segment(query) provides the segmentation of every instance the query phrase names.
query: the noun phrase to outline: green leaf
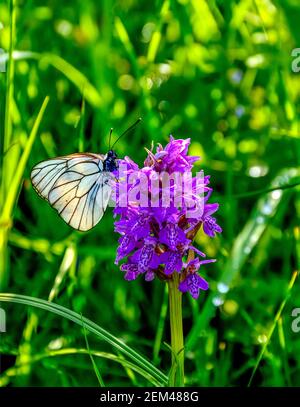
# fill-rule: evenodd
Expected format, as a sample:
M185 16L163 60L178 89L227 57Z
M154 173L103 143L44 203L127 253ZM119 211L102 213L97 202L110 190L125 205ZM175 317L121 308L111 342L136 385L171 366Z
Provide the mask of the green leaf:
M97 108L101 107L102 103L102 98L98 91L82 73L76 68L61 57L51 53L40 53L28 51L17 51L17 50L13 52L12 56L15 61L27 59L33 59L41 61L41 63L48 64L50 65L59 71L65 76L77 87L81 94L85 94L84 95L85 100L89 102L93 106ZM5 63L8 59L8 55L9 54L5 53L0 56L0 64Z
M242 268L261 238L269 223L275 215L281 202L285 201L287 197L293 190L290 188L273 190L283 185L291 184L299 180L300 170L295 168L291 168L282 171L275 177L270 186L270 192L261 196L251 213L248 221L234 241L232 249L224 268L224 271L218 280L219 282L218 287L222 286L222 292L212 293L211 291L201 312L191 330L186 341L186 348L193 348L197 342L199 332L207 326L216 313L216 307L213 302L216 296L223 301L227 293L242 269Z
M37 298L22 295L6 293L2 293L0 296L0 302L9 302L31 306L45 310L61 316L72 321L80 326L84 323L86 330L96 335L100 339L108 343L123 354L133 360L137 366L141 368L146 372L161 386L167 385L168 380L167 376L158 369L150 362L137 352L97 324L75 312L57 304Z

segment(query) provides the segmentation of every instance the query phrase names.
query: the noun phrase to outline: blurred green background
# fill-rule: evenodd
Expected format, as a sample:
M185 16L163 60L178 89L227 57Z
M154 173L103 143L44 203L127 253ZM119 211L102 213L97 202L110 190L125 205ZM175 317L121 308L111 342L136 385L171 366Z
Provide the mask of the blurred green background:
M203 157L196 168L209 173L215 191L210 202L220 202L218 219L224 233L212 240L199 233L196 240L198 247L219 262L201 269L211 288L196 301L185 295L183 305L186 346L186 384L198 386L237 386L250 384L256 386L300 386L300 334L292 330L292 310L300 306L300 290L295 271L299 270L300 242L299 216L300 212L299 179L300 171L299 116L300 74L292 72L292 50L300 45L300 6L297 1L245 0L184 0L156 2L130 0L110 1L24 1L0 2L0 46L6 54L0 56L2 67L8 52L13 56L0 77L1 184L0 265L1 291L51 300L87 317L143 355L167 375L170 367L169 334L166 290L162 282L124 281L122 273L114 264L118 236L114 233L111 207L97 227L85 234L72 231L33 190L29 176L33 165L48 158L80 151L107 152L109 127L115 127L115 138L141 115L143 122L135 132L117 144L118 156L128 155L141 165L145 156L143 148L157 142L166 143L170 134L177 138L192 137L191 153ZM6 333L1 333L1 365L0 384L18 386L98 386L97 371L88 354L86 339L105 386L134 386L155 384L121 361L123 357L115 347L84 331L80 326L52 313L23 305L1 302L1 306L6 312ZM36 119L46 95L51 97L38 126Z

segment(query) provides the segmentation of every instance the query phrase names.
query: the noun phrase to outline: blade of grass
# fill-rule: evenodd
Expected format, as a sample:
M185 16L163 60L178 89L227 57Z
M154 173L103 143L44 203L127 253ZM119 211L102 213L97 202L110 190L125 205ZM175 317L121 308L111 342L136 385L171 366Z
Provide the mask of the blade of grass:
M145 79L142 74L138 62L138 58L133 44L130 38L125 26L120 18L116 17L114 22L117 35L124 47L127 53L133 69L134 75L136 79L140 89L140 104L142 108L143 114L143 119L145 123L145 127L150 133L150 139L156 140L157 135L156 129L159 127L159 118L155 114L155 109L152 109L152 99L149 90L146 85Z
M92 354L90 350L89 344L85 327L84 323L82 319L82 315L81 313L82 326L83 328L86 345L93 367L94 370L100 387L105 387L105 385L99 370L95 362Z
M90 82L85 75L84 75L76 68L68 62L59 56L51 53L40 53L29 51L21 51L15 50L12 55L12 58L14 61L27 59L32 59L40 61L43 64L47 64L53 67L60 72L73 83L80 92L81 94L84 89L84 96L87 102L89 102L93 106L97 108L102 107L102 98L100 94L96 88ZM7 53L0 55L0 62L6 62L8 59L8 54Z
M286 341L284 332L283 323L282 317L280 317L278 321L278 332L279 342L282 350L283 356L282 355L283 365L283 369L286 382L286 385L290 387L291 386L292 386L290 371L289 367L287 351L286 346Z
M8 240L10 244L25 250L31 250L37 253L39 253L51 258L52 255L58 256L62 255L68 243L65 239L62 241L55 242L53 243L46 239L40 238L30 238L24 235L11 231L9 234Z
M253 196L266 193L271 192L278 190L283 190L287 189L294 188L300 185L300 181L297 181L290 184L284 185L279 185L275 187L265 189L261 189L253 191L251 191L239 194L234 194L233 197L235 199L247 198Z
M115 26L117 34L123 44L126 51L134 68L136 72L139 72L139 68L137 64L137 59L134 48L128 34L126 29L122 21L119 17L115 17Z
M133 386L137 386L137 382L136 377L134 373L133 369L132 369L128 366L125 365L123 366L126 373L129 378L130 379ZM121 359L125 359L123 355L118 352L118 357Z
M165 16L168 14L169 10L170 2L169 0L165 0L162 5L159 15L159 23L156 30L155 29L153 33L150 41L147 54L147 58L148 62L154 62L158 51L161 40L162 35L161 30L162 32L162 27Z
M84 94L82 98L80 117L79 120L79 140L78 144L79 152L84 152L84 127L85 109L85 103Z
M133 349L105 330L98 325L86 318L82 317L84 323L87 330L108 343L116 349L133 360L140 368L144 370L163 386L167 384L168 380L167 376L158 369L150 362ZM0 301L27 305L46 310L61 316L72 321L80 326L82 326L81 316L77 313L62 306L37 298L15 294L3 293L0 296Z
M41 54L40 57L42 63L44 62L51 65L66 76L80 91L81 93L84 88L84 96L87 101L92 105L97 108L101 107L102 103L102 98L99 93L96 89L79 70L59 56L54 54Z
M13 55L13 51L15 46L16 34L16 13L15 0L9 0L9 28L10 26L9 35L9 48L7 56L7 63L6 86L5 104L4 123L4 136L3 143L0 139L1 147L1 154L0 158L1 162L0 185L1 185L0 194L0 208L2 211L8 186L4 170L9 161L9 158L7 153L11 147L12 125L12 112L14 93L14 73L15 69ZM1 58L3 59L5 54L1 54ZM5 60L2 64L6 64Z
M274 196L273 192L269 192L265 195L261 196L249 217L250 218L234 241L231 253L225 265L224 270L219 279L219 286L222 286L222 290L215 293L210 293L203 308L186 339L186 349L192 349L196 344L199 336L199 332L207 326L216 313L217 308L213 301L216 296L223 301L226 295L235 279L241 271L243 266L255 247L259 242L270 221L274 218L280 204L286 202L288 195L293 190L289 189L285 189L278 195ZM294 168L281 171L274 179L271 184L271 188L288 182L290 185L294 180L299 178L299 169Z
M269 41L268 33L266 29L266 28L262 15L260 8L256 0L253 0L253 4L258 15L261 21L261 25L267 42Z
M267 339L262 347L262 348L258 356L249 381L248 383L248 387L252 386L251 385L256 372L263 357L267 347L270 342L272 336L286 304L291 294L291 291L298 275L298 271L295 271L292 275L291 279L289 283L286 295L279 308L276 314L271 327L267 336Z
M48 299L49 302L53 301L53 300L58 294L61 285L66 274L74 262L76 262L76 248L74 242L70 242L70 243L67 248L66 247L65 253L58 272L55 279L54 284L50 292Z
M161 386L161 382L155 379L148 373L143 369L131 362L119 356L110 353L97 351L95 350L90 350L91 354L95 357L106 359L119 364L134 371L139 374L155 386ZM87 349L79 348L63 348L63 349L47 351L47 352L41 354L31 355L31 359L26 362L26 364L36 363L46 358L62 356L75 355L81 354L88 355L89 353ZM9 378L13 376L18 374L18 369L23 366L16 365L8 369L0 377L0 387L6 386L9 382ZM6 354L17 355L17 351L13 352L9 352L5 350ZM1 353L1 347L0 350Z
M165 286L163 298L161 308L156 334L154 342L153 351L153 364L157 364L159 360L159 353L161 346L164 328L166 318L168 309L168 290L167 283Z
M25 148L18 165L17 170L13 178L13 182L10 186L9 193L5 202L3 210L2 217L4 220L9 219L12 213L13 209L18 193L22 180L22 179L28 159L34 142L41 122L47 106L49 101L49 97L47 96L44 101L42 105L35 121L27 142Z
M34 351L32 347L32 338L35 334L38 323L38 318L35 310L31 310L28 313L28 318L26 323L24 327L20 343L18 348L16 362L15 360L15 365L19 365L24 367L19 369L20 381L21 379L20 385L26 385L27 378L30 374L31 370L31 366L27 363L31 358Z
M15 45L16 37L16 7L15 0L9 0L9 10L10 18L9 25L10 29L9 36L9 40L8 61L7 66L6 99L5 109L4 140L4 147L3 151L6 151L9 147L11 141L12 127L12 123L11 106L14 95L14 64L13 53Z
M4 203L0 220L0 288L4 288L8 280L6 263L7 259L7 250L6 250L9 231L12 225L12 215L22 181L22 179L29 156L38 131L41 122L49 100L48 95L44 101L37 116L23 152L21 156L15 173L10 184L10 187ZM6 158L9 159L9 153ZM9 165L8 170L9 172Z

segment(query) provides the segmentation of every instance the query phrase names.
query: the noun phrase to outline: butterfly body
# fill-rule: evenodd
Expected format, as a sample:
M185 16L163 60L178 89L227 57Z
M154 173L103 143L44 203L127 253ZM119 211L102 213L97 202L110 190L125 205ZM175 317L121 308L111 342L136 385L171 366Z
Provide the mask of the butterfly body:
M115 151L113 150L109 150L107 154L106 158L103 163L103 167L104 171L112 172L116 170L118 168L116 160L117 160L117 155Z
M94 227L101 219L108 204L111 193L111 182L114 178L113 171L117 169L117 155L112 149L105 155L90 153L76 153L69 155L51 159L38 163L32 170L31 175L31 179L33 186L36 191L43 199L47 200L63 219L67 223L74 228L81 231L85 231Z

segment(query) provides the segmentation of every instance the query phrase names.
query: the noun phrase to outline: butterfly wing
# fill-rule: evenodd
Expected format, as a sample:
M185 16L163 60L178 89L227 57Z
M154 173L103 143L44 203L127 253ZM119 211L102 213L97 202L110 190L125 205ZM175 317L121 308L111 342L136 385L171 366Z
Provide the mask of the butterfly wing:
M111 194L111 187L110 182L113 176L110 172L103 172L103 161L104 157L101 155L86 153L60 157L42 162L36 165L31 172L31 177L32 183L35 189L40 196L48 201L57 211L64 221L77 230L84 231L88 230L95 226L101 219L106 208Z

